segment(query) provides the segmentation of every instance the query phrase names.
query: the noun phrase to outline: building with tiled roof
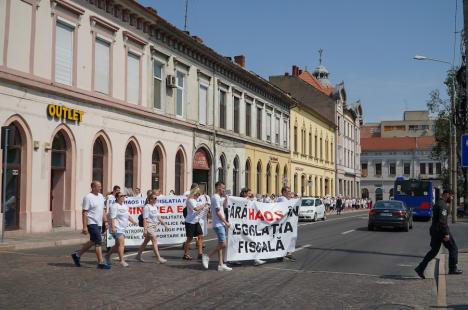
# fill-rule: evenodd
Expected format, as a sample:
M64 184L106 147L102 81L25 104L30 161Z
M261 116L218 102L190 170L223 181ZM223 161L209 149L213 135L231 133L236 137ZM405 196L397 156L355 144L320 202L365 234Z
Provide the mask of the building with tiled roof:
M362 153L361 157L362 185L362 197L368 197L374 201L384 199L390 199L393 195L393 185L396 178L402 176L408 179L419 179L432 180L435 187L441 187L440 175L447 163L432 159L431 155L432 149L436 143L435 138L432 134L432 122L427 111L405 111L403 120L384 121L377 123L365 124L361 129L361 143Z

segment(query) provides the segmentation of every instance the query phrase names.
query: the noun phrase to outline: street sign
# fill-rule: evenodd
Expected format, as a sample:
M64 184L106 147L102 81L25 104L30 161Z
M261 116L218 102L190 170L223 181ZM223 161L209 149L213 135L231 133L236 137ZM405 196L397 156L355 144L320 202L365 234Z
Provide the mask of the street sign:
M461 165L463 168L467 168L468 166L468 134L465 134L461 136Z

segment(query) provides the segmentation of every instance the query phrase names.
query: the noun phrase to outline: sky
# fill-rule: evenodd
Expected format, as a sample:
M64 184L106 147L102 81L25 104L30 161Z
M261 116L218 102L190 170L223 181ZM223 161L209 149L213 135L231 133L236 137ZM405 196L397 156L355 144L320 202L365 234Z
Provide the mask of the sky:
M422 55L460 65L460 33L455 34L463 29L462 0L254 0L188 0L188 15L187 30L203 39L205 44L220 54L226 56L245 55L247 69L265 78L290 72L293 64L312 72L319 63L318 49L323 48L323 64L330 73L330 80L334 86L344 80L348 103L360 100L363 108L364 122L373 122L402 119L404 110L424 110L431 91L438 88L446 98L446 90L443 82L450 65L438 62L413 60L414 55ZM186 0L138 0L141 4L155 8L160 16L180 29L184 28Z

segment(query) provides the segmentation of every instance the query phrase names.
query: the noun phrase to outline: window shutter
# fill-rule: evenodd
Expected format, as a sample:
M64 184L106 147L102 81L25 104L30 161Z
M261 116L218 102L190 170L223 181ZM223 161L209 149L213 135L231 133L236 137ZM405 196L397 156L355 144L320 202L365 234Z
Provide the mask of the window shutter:
M63 23L57 22L56 29L56 43L55 66L55 78L56 82L62 83L68 85L72 85L73 77L73 40L74 28Z
M107 94L109 93L109 70L110 48L110 44L100 39L96 39L95 50L95 90L102 93Z

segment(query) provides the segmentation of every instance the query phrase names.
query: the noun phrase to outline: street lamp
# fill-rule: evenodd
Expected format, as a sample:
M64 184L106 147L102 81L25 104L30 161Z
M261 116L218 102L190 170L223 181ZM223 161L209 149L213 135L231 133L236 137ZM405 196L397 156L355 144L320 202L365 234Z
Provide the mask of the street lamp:
M457 148L456 127L452 119L455 115L456 111L455 100L455 82L453 77L451 81L451 88L452 92L451 101L451 117L449 118L450 124L450 186L454 194L454 198L451 203L452 213L452 223L456 223L457 219L457 204L458 200L457 185L457 159L456 152ZM454 64L446 61L428 57L420 55L415 55L413 59L422 61L426 60L448 64L451 66L451 70L454 71Z

